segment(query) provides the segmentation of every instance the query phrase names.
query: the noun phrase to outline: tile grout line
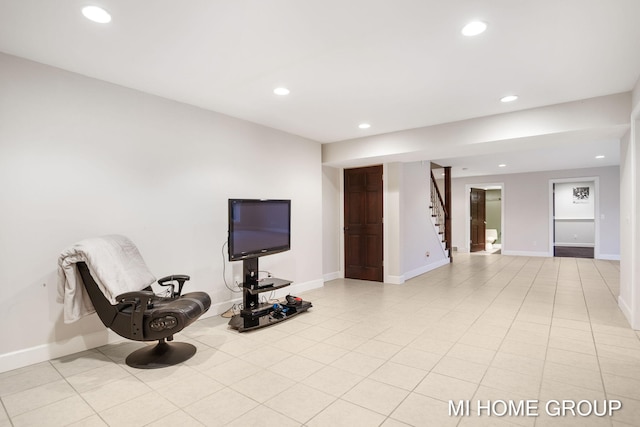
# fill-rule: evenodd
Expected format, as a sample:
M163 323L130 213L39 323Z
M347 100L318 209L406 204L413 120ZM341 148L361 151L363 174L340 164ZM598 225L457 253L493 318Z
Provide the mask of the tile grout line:
M380 425L384 424L387 420L391 419L395 419L393 418L392 417L393 413L405 402L407 398L413 394L411 393L416 393L415 390L419 385L432 371L433 367L427 372L427 375L418 383L410 390L408 390L409 392L396 406L386 417ZM403 346L403 349L409 347L409 345L419 339L419 337L416 337L416 338ZM447 353L446 353L439 357L439 358L437 362L435 362L433 366L435 366L445 357ZM376 371L381 368L379 367L366 377L364 378L367 378ZM490 279L489 277L483 284L483 287ZM454 306L454 308L449 310L449 313L453 312L455 308ZM457 426L461 420L460 418L456 424ZM468 329L472 327L470 326L464 331L468 331ZM497 294L494 298L494 301L496 297L497 299ZM492 276L490 277L495 277L495 274ZM461 283L457 285L458 286L462 285L461 284ZM350 390L354 388L355 386L350 389ZM422 396L419 392L418 394ZM440 399L436 399L434 400L438 400ZM440 280L443 281L444 279ZM398 352L401 351L400 349ZM389 361L390 359L386 360ZM343 395L346 394L345 392ZM506 284L505 287L507 286ZM479 383L478 386L479 388ZM476 390L477 392L477 387Z
M547 341L545 351L545 356L543 366L538 393L538 403L541 395L545 374L547 367L547 358L550 346L551 335L554 322L554 315L556 307L556 302L560 277L562 266L563 259L558 257L558 265L555 280L554 293L552 305L549 328L549 333L547 337ZM535 427L538 423L538 418L535 418L533 424Z
M581 288L589 322L590 329L591 333L591 337L593 341L596 358L598 365L598 371L600 379L602 383L602 390L605 396L605 399L608 399L608 394L606 385L602 371L598 347L593 329L590 310L589 305L586 298L582 275L580 269L579 264L576 260L576 262L578 273L580 280ZM596 269L602 278L602 276L600 272L595 265L595 261L591 261ZM611 416L608 420L610 425L612 425L612 421Z
M504 341L517 317L517 314L520 310L531 288L532 284L530 284L526 294L523 297L519 307L512 320L507 331L502 338L499 345L485 371L479 381L473 395L471 396L475 396L481 386L481 385L497 354ZM528 257L516 272L513 273L508 282L505 283L500 292L496 294L492 301L491 306L495 301L509 286L512 282L525 267L530 260ZM501 267L500 271L496 275L503 271L508 266L515 261L515 257L511 262ZM459 426L463 422L464 418L461 416L455 426ZM487 311L488 307L483 312L483 313Z

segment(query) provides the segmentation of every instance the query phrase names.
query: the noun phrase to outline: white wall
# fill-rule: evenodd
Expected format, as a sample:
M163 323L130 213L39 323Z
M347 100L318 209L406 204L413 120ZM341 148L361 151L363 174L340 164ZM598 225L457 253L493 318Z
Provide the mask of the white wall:
M596 181L587 181L585 182L558 182L554 184L554 244L558 246L580 246L593 247L595 243L595 213ZM586 188L589 194L583 199L577 198L574 194L574 188Z
M344 273L341 269L341 261L343 256L343 252L341 248L342 223L341 218L341 197L342 193L341 188L341 178L342 170L338 168L323 166L322 171L323 178L322 182L323 196L322 206L323 218L323 266L324 280L327 281L342 277L344 277Z
M551 256L549 252L550 211L549 200L549 180L554 179L589 177L599 177L600 192L599 197L599 212L606 219L598 219L600 223L600 257L616 259L620 256L620 232L619 217L620 196L619 167L592 168L571 170L475 177L459 178L452 180L453 225L452 230L453 245L463 252L469 250L466 222L468 207L466 189L467 185L499 182L504 183L502 201L504 208L502 244L503 253L516 255Z
M403 204L404 196L404 166L402 163L395 162L383 165L383 180L384 184L383 205L383 239L384 251L383 255L384 275L383 281L387 283L399 284L404 282L403 271L403 259L404 259L402 238L404 233L405 225L403 218L404 208Z
M449 263L449 259L445 255L438 235L431 220L429 207L430 203L430 162L413 162L403 164L402 221L403 227L402 242L403 254L402 265L403 279L407 280L432 269Z
M635 203L635 148L630 139L630 131L621 138L620 155L620 192L621 196L620 205L621 252L620 265L620 286L619 305L632 327L639 329L640 325L636 325L634 310L634 295L635 287L633 282L635 265L635 214L636 210Z
M127 234L137 245L150 268L158 276L175 273L191 274L189 289L209 292L214 303L209 316L225 310L240 297L224 286L222 246L227 236L227 199L233 197L292 198L292 251L261 258L260 269L272 271L275 276L293 280L300 290L322 285L322 188L321 149L318 143L275 130L14 57L0 54L0 271L0 296L4 332L0 344L0 371L100 345L109 340L106 331L95 315L66 326L62 321L62 306L55 302L57 257L62 250L80 239L111 233ZM241 263L227 264L227 281L241 275Z
M401 284L413 277L448 263L430 218L429 205L430 195L429 176L430 162L397 163L383 164L384 172L384 279L386 283ZM325 166L323 170L323 221L324 275L326 280L344 276L342 258L343 254L342 247L344 243L342 238L341 217L343 213L343 183L340 177L343 170Z
M640 221L637 217L640 186L638 182L639 176L636 170L639 164L640 148L640 78L639 78L632 93L632 111L630 117L631 129L621 140L620 178L621 184L621 240L620 285L619 306L634 329L640 330L640 287L638 281L640 274L639 250L640 244L640 236L638 232Z

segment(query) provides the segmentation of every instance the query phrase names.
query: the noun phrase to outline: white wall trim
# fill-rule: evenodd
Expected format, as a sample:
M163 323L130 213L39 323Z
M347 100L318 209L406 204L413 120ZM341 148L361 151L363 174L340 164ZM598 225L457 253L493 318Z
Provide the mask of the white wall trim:
M390 212L391 208L389 205L390 200L389 193L389 182L390 180L389 167L388 163L382 163L383 173L383 202L382 200L383 208L383 263L383 283L400 284L404 282L403 276L393 276L389 274L390 269L389 266L389 222L391 217Z
M618 297L619 305L632 328L636 330L640 330L640 294L637 281L638 273L637 259L638 255L638 237L637 233L638 222L636 215L638 211L637 184L638 175L637 170L638 165L637 158L638 145L640 147L640 129L638 129L640 122L640 101L633 108L630 119L629 154L631 157L631 195L622 195L622 197L628 196L632 198L631 204L632 212L629 213L630 217L631 241L628 254L624 257L628 261L628 265L621 265L621 269L625 268L629 276L629 284L630 288L628 294L629 301L624 300L621 295ZM621 217L621 221L625 220Z
M0 372L4 372L34 364L44 362L61 357L124 340L123 338L110 331L105 329L94 333L78 335L62 342L56 342L44 344L4 354L0 354Z
M119 336L107 328L88 334L77 335L63 342L53 342L0 355L0 373L47 361L109 344L127 340ZM315 289L324 287L324 279L318 279L293 285L275 291L275 298L281 298L289 294L297 295ZM242 302L241 296L222 302L212 304L208 312L201 316L199 320L219 315L225 312L229 307Z
M418 268L405 273L404 276L405 280L409 280L413 278L421 275L433 270L449 264L451 263L449 257L441 260Z
M392 275L386 275L384 283L389 284L395 284L397 285L405 283L405 275L398 275L400 276Z
M596 259L606 260L619 261L620 261L621 257L619 254L599 254L599 255Z
M324 282L328 282L334 280L342 278L344 278L344 272L340 271L337 271L333 272L324 274L323 278Z
M495 183L473 183L465 185L465 247L459 249L460 252L470 252L471 233L470 224L470 196L471 188L485 189L488 187L499 187L501 191L501 234L500 239L503 253L504 253L505 243L508 239L508 235L505 231L505 187L504 182L497 182Z
M346 269L345 264L345 218L345 208L344 204L345 196L345 184L344 182L345 168L340 168L339 177L339 198L340 196L339 204L339 224L340 228L339 243L339 249L340 253L339 260L339 267L340 277L344 278Z
M523 251L504 251L503 249L502 253L503 255L514 256L538 257L553 257L552 253L546 252Z
M618 296L618 305L624 315L630 323L632 328L636 329L632 323L633 315L633 311L632 309L621 296Z
M632 152L633 157L632 178L632 197L633 199L632 204L633 208L632 217L633 219L631 227L632 242L631 253L627 258L631 261L631 290L630 294L631 304L628 320L632 328L636 330L640 330L640 298L637 281L638 275L638 268L636 260L638 255L638 226L636 216L638 211L637 184L638 174L637 170L638 164L636 158L639 144L640 146L640 129L637 128L640 121L640 103L635 106L632 112L630 123L630 143L633 147Z
M233 304L238 305L242 304L242 293L236 293L237 296L234 298L223 302L219 302L211 305L210 309L205 314L200 317L200 319L204 319L210 317L221 314L228 310Z
M309 281L302 283L293 283L288 287L283 288L276 290L274 294L276 298L281 298L289 294L294 295L302 294L302 293L316 289L324 287L324 279L314 279L316 280Z

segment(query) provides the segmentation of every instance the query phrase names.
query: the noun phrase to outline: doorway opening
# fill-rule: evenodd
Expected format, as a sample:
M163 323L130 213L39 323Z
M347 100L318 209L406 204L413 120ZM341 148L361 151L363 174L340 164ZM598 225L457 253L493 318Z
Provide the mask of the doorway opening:
M573 179L551 180L552 234L550 241L552 245L551 251L554 257L565 257L594 258L597 247L597 231L598 227L597 216L597 196L598 182L597 178L571 178Z
M502 182L493 184L471 184L467 185L467 193L469 196L466 201L468 208L466 209L467 215L466 227L467 231L469 251L474 253L491 254L498 254L502 252L504 244L504 190Z

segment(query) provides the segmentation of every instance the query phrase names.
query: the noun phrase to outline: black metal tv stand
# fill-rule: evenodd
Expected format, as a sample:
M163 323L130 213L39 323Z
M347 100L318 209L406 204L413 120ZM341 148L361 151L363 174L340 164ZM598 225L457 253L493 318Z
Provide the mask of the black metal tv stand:
M269 277L262 280L258 280L258 258L243 259L243 270L244 282L242 283L243 291L243 308L239 314L233 316L229 321L228 325L240 332L257 329L279 323L307 310L313 306L309 301L301 301L294 303L289 303L285 301L280 303L282 310L275 308L273 303L260 303L259 298L260 294L289 286L292 282L288 280Z

